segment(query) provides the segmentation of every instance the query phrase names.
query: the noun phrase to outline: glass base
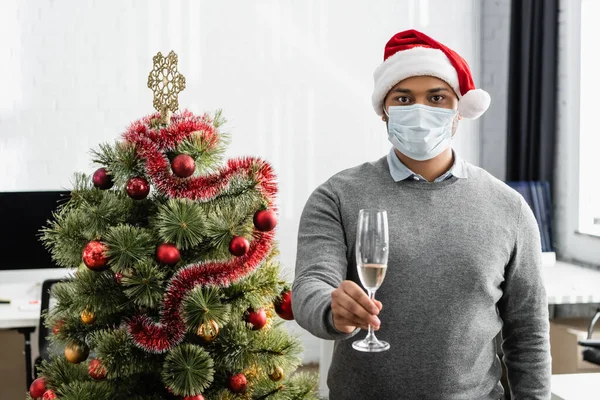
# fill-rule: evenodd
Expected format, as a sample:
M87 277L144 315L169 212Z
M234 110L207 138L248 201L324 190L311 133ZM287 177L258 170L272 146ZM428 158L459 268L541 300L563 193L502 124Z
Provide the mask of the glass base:
M363 352L382 352L390 349L389 343L375 339L376 340L371 340L363 339L363 340L352 342L352 346L355 350Z

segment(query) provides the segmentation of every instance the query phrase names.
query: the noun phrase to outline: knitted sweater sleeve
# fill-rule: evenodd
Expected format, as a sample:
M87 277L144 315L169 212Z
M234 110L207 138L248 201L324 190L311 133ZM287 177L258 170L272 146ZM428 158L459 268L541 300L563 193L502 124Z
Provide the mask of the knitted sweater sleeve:
M505 271L504 294L498 305L500 315L503 321L503 353L513 400L529 399L544 400L550 399L551 363L549 340L549 321L546 294L541 271L541 247L539 231L533 212L522 198L520 212L512 257Z
M299 228L295 277L293 285L292 305L295 318L299 325L318 337L331 340L344 339L353 336L357 331L350 334L341 333L334 328L331 310L331 294L346 277L347 265L347 247L338 198L332 189L330 183L325 183L315 190L308 199L302 214Z

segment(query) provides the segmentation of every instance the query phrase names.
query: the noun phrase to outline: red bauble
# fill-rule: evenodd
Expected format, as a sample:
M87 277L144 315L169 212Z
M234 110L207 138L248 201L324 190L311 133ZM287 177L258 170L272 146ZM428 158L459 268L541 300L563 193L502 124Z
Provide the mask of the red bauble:
M60 331L60 330L64 324L64 320L58 320L53 326L52 331L54 335L58 334Z
M95 187L103 190L110 189L113 185L112 177L108 173L107 168L100 168L94 172L92 180Z
M84 248L82 256L84 264L90 269L96 271L103 271L108 269L106 256L107 246L102 243L98 241L91 241Z
M228 381L228 386L230 390L234 393L245 393L246 391L247 385L247 381L246 377L243 373L239 373L230 377Z
M31 397L36 398L42 397L46 391L46 386L45 379L42 377L35 379L30 386L30 388L29 392L31 396Z
M260 231L265 232L273 230L277 224L277 217L274 211L268 210L260 210L255 213L253 220L255 227Z
M204 400L204 398L202 394L198 394L194 396L188 396L184 397L184 400Z
M107 375L107 371L106 369L98 359L93 359L90 363L88 367L88 372L90 376L91 377L96 380L100 380L105 379Z
M179 154L173 159L171 163L171 167L175 175L182 178L187 178L194 174L196 166L194 159L190 156L186 154Z
M46 391L45 391L42 398L44 400L50 400L57 399L57 397L54 391L50 389Z
M141 200L146 198L150 190L150 186L147 180L143 178L139 177L135 177L128 180L126 187L126 190L128 194L132 199L137 200Z
M235 236L231 241L229 247L229 252L235 256L243 256L248 252L250 245L247 239L243 237L239 236Z
M294 318L292 308L292 291L287 290L282 292L280 296L274 303L275 310L278 315L283 319L288 320L293 320Z
M114 274L114 279L117 284L121 284L123 278L123 274L118 272Z
M173 244L167 243L163 243L157 247L156 254L156 259L161 263L172 265L177 264L181 259L180 253L177 247Z
M252 330L259 330L264 327L267 322L267 318L265 310L262 308L255 311L251 308L246 312L246 321L252 325Z

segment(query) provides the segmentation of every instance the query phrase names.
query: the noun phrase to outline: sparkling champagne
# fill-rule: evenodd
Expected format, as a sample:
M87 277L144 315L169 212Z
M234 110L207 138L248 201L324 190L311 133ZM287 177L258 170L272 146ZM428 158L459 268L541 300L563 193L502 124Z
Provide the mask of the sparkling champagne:
M378 289L382 283L385 277L387 268L387 264L372 264L365 264L359 265L358 271L360 279L365 289L373 291Z
M386 274L389 250L389 238L387 214L386 210L374 209L361 209L357 223L357 230L355 251L357 272L363 287L367 290L369 299L373 301L375 297L375 293L382 283ZM373 327L369 323L367 336L362 340L353 341L352 346L355 350L369 353L387 351L390 347L389 343L378 340L374 333Z

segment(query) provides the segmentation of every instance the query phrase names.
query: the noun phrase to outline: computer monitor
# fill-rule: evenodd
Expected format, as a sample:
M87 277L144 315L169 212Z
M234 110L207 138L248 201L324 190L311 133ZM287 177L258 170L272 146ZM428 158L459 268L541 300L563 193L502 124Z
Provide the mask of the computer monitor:
M0 270L10 270L52 268L58 267L52 260L50 254L40 240L40 229L45 226L58 206L68 200L70 192L66 191L24 191L22 192L0 192Z

